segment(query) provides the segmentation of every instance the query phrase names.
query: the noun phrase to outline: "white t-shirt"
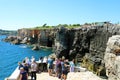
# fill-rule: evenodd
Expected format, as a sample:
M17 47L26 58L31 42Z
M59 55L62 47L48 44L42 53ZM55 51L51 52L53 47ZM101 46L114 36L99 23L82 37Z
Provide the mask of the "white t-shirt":
M36 63L32 63L31 66L31 71L37 71L37 64Z

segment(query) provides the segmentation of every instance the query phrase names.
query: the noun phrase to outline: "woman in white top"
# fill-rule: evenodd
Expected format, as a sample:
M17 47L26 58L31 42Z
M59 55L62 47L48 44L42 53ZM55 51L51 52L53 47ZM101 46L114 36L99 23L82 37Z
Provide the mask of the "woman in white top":
M36 80L37 67L37 65L35 61L34 60L31 64L31 80L33 80L34 77L34 80Z

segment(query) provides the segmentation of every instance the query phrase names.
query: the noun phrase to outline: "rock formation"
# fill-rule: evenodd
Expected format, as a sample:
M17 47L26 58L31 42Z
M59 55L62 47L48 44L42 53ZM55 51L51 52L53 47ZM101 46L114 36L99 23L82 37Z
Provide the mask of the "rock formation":
M120 80L120 35L117 35L110 37L108 41L107 46L105 53L104 59L105 63L106 71L108 78L108 80Z
M32 49L33 50L39 50L39 46L35 45L34 46Z
M23 41L23 42L29 43L29 44L38 44L44 46L52 47L52 44L53 44L54 40L53 38L54 36L53 36L53 30L49 29L47 30L47 29L44 29L44 30L39 30L39 29L37 30L37 29L30 30L30 29L20 29L18 30L18 36L20 36L24 40L26 38L26 41ZM27 41L27 42L26 41Z
M11 43L16 45L20 44L21 40L21 39L16 36L10 36L6 38L3 40L7 42L11 42Z
M92 71L98 75L100 76L104 76L106 75L104 62L104 58L106 46L106 44L110 36L120 34L120 27L119 25L115 25L110 23L105 23L107 22L95 25L84 25L79 28L70 29L62 28L58 29L57 33L56 31L55 44L55 52L58 57L64 56L69 59L75 58L78 61L80 61L82 66L87 68L87 69Z

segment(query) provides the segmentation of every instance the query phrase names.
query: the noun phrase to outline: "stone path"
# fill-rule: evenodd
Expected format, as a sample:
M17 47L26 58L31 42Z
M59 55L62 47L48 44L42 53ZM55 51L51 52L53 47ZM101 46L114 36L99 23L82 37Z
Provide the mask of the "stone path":
M91 73L93 72L87 71L85 72L78 72L74 73L76 72L70 73L68 75L67 80L105 80L107 79L103 79L97 76L96 75L96 74Z
M105 80L107 79L103 79L97 76L91 72L87 71L85 72L76 72L68 73L68 75L67 80ZM56 77L50 76L49 75L46 71L46 74L45 72L38 74L37 75L37 80L61 80Z
M43 73L37 74L37 80L61 80L57 78L58 77L48 76L50 75L46 72L41 72Z

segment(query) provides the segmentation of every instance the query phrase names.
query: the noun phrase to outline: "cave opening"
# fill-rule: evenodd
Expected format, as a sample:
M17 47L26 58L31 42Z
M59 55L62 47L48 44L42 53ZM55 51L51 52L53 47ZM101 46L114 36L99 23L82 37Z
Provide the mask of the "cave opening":
M47 47L52 47L53 43L53 39L50 37L48 37L47 42Z

